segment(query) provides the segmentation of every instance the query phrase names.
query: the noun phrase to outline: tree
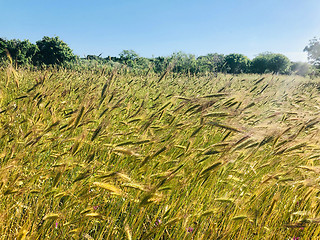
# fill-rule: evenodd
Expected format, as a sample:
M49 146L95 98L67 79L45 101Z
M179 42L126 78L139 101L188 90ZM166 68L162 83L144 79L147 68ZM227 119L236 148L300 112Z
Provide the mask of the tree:
M139 56L135 51L131 50L123 50L119 55L120 59L120 62L127 65L127 66L132 67L134 66L135 62L136 59L140 57Z
M5 54L5 52L7 41L5 39L1 38L0 39L0 55Z
M173 67L172 71L178 73L185 73L183 74L190 73L195 73L197 70L197 62L195 56L191 54L187 54L180 51L172 54L169 61L171 62Z
M228 73L237 74L241 73L245 73L249 72L250 62L252 61L245 56L241 54L230 54L226 56L225 57L225 67Z
M135 67L139 69L145 69L145 70L150 68L150 60L147 58L142 57L138 57L135 61Z
M6 53L7 49L7 41L5 39L1 38L0 39L0 59L2 63L6 57L7 51Z
M127 66L137 70L138 69L149 69L150 67L150 61L148 58L140 57L135 51L131 50L124 50L119 54L119 58L113 58L113 60L121 63L127 65Z
M28 64L32 63L32 59L34 56L38 51L38 49L36 45L28 41L30 40L25 40L23 41L15 39L10 40L0 39L0 54L1 58L5 57L8 52L15 63L20 65L23 64Z
M39 50L33 59L36 64L54 65L55 64L60 65L66 62L68 62L75 61L77 58L73 53L69 46L58 37L52 37L52 38L45 36L43 39L36 42L37 46Z
M222 71L223 66L224 62L224 55L215 53L213 55L212 53L204 56L199 56L197 59L197 64L200 72L217 72Z
M269 59L268 66L269 71L271 72L285 74L289 70L290 64L290 60L285 56L281 54L271 54Z
M261 74L265 73L268 69L268 59L264 54L260 54L252 60L251 65L251 72Z
M319 39L315 38L314 37L311 41L310 39L308 46L305 47L303 51L308 53L308 59L311 64L318 68L320 68L320 37Z
M290 60L285 56L281 54L276 54L268 52L260 54L252 60L251 67L251 72L260 74L268 72L279 73L284 74L288 72L289 70L290 64Z
M155 73L160 73L164 72L169 65L170 61L171 60L167 57L162 57L161 56L151 59L151 61L153 64L153 69Z

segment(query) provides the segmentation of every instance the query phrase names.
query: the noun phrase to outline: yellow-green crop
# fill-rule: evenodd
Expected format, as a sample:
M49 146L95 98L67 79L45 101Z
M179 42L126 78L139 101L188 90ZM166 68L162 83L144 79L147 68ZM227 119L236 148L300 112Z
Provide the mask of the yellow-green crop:
M112 72L59 70L55 69L38 71L19 70L12 72L2 68L0 75L0 239L294 239L315 239L320 236L319 191L320 154L319 141L319 79L312 80L295 76L259 75L228 75L184 76L168 73L161 75L136 75L116 70Z

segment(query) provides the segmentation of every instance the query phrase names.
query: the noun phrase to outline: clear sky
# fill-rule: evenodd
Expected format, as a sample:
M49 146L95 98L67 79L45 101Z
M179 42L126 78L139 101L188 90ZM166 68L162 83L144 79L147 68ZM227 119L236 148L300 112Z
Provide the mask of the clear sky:
M9 39L28 39L33 43L45 36L53 37L58 36L64 41L81 57L91 54L106 56L117 56L123 50L133 49L141 56L147 57L158 56L168 56L174 52L181 51L199 56L217 52L222 54L241 53L252 59L255 55L267 51L284 54L294 61L306 61L307 59L303 49L313 37L320 37L320 0L157 0L14 0L0 0L0 36Z

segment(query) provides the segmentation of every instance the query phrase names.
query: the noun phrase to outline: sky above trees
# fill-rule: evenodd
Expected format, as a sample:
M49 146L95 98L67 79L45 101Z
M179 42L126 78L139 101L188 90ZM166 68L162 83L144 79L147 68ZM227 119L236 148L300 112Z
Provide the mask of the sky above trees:
M0 36L9 39L29 39L32 43L45 36L58 36L64 41L81 57L91 54L106 56L117 56L123 49L133 49L141 56L147 57L158 56L167 56L174 52L181 51L199 56L217 52L222 54L241 53L253 58L260 53L267 51L284 54L294 61L306 61L307 57L303 50L312 37L320 37L320 0L264 0L199 0L195 1L187 0L97 0L93 1L75 0L62 1L34 0L29 1L19 0L14 1L0 0L2 12L0 16Z

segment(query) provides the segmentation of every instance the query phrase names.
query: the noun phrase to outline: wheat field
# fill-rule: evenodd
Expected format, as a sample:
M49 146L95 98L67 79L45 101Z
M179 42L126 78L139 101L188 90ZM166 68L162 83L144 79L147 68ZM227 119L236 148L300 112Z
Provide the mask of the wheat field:
M0 70L0 239L201 239L320 239L320 177L319 119L320 105L320 79L311 79L294 76L260 75L216 75L190 76L168 73L161 76L152 73L134 74L122 69L74 71L54 68L36 71L7 68Z

